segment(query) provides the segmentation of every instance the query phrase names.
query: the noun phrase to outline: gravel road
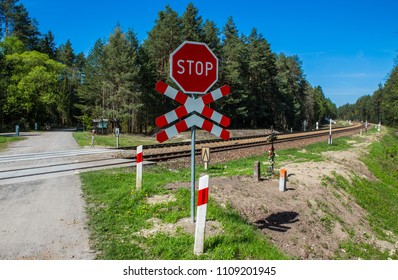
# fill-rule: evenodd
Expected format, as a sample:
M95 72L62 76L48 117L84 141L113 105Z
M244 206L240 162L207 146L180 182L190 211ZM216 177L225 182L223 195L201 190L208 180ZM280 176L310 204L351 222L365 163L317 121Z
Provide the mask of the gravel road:
M87 227L87 219L85 213L85 203L82 196L80 179L78 175L60 176L60 177L6 185L0 185L0 259L14 260L19 259L93 259L96 255L90 250L89 241L89 233ZM26 140L12 143L7 150L0 153L2 155L32 153L79 149L70 131L54 131L22 135L27 136ZM47 163L54 159L46 159Z

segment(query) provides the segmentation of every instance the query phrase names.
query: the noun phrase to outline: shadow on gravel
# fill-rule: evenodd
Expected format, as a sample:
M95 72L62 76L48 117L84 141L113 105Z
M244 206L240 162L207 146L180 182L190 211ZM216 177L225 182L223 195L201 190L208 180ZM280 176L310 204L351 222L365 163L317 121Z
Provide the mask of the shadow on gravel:
M265 218L257 221L255 223L259 229L267 229L280 232L284 232L288 231L291 227L285 226L285 224L291 224L296 222L300 220L297 218L299 215L297 212L289 211L285 212L280 212L272 214Z

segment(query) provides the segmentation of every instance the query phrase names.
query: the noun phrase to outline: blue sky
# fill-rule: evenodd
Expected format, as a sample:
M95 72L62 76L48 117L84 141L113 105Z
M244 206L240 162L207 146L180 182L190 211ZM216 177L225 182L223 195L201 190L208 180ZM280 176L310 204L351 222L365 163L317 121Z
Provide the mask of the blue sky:
M398 54L398 1L394 0L369 1L365 0L310 1L284 0L279 1L257 0L203 0L199 1L179 0L116 0L112 1L98 0L71 0L65 1L43 0L20 0L28 10L30 16L37 19L40 31L44 33L50 30L54 33L56 44L62 44L69 38L76 53L81 52L88 53L98 38L106 39L118 23L126 30L131 27L141 41L145 40L148 32L153 28L159 10L163 10L168 4L181 15L189 2L193 2L203 19L212 19L221 30L228 17L232 16L240 32L247 36L254 26L270 42L273 52L299 56L303 63L303 70L312 86L321 85L327 98L328 97L338 106L348 103L355 103L360 96L371 94L377 89L379 83L384 83L394 64L394 59Z

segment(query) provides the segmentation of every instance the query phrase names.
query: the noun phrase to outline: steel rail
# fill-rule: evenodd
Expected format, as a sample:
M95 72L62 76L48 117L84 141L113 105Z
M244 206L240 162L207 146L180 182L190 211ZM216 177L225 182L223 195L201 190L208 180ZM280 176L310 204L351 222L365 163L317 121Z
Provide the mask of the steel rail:
M178 158L184 157L188 157L192 154L190 150L185 150L181 151L178 151L148 154L145 155L145 160L155 162L168 160ZM278 139L274 141L274 144L289 142L320 137L329 135L329 131L322 130L320 133L312 133L308 134L308 132L299 133L293 134L277 134L280 136L284 135L288 135L288 137ZM248 148L272 144L267 140L255 141L257 142L241 143L229 144L221 146L211 147L212 153L222 152L232 150L243 148ZM342 128L333 130L333 134L339 134L359 129L363 126L356 126L354 127ZM195 155L201 155L201 149L195 149ZM213 143L218 141L206 142L202 142L198 143L199 141L195 144ZM135 156L130 157L124 157L126 158L135 160ZM239 138L239 140L252 139L250 138ZM264 135L260 138L266 138ZM231 141L223 141L226 142L232 142ZM186 144L190 146L190 143ZM177 145L180 146L185 146L183 145Z
M235 141L252 139L263 138L267 137L271 135L271 132L266 134L262 134L246 136L232 137L228 140L218 139L209 139L199 140L195 143L199 145L202 144L222 142L230 142ZM164 148L172 147L187 146L191 144L190 141L185 142L176 142L161 144L155 144L143 145L144 150ZM313 132L324 131L329 131L329 127L316 130L310 131L290 132L276 133L276 135L296 135L305 134ZM138 146L123 146L125 147L114 148L112 149L127 150L135 150ZM333 127L333 131L340 129L344 129L348 127Z

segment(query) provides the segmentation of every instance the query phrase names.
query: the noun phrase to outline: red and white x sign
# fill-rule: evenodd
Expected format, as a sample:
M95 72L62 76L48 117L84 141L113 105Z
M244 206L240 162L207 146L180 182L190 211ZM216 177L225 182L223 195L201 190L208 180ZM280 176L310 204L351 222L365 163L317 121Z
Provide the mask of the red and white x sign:
M180 119L193 112L198 113L211 120L225 127L230 126L230 119L224 116L212 109L206 106L211 103L230 93L230 87L226 85L211 92L197 99L192 98L187 95L160 81L156 85L156 90L162 94L176 101L183 105L161 116L156 119L156 125L160 128L164 127L179 119ZM191 115L191 116L164 130L157 134L157 140L161 143L175 136L179 133L186 130L192 126L196 126L205 130L225 140L229 139L230 135L228 131L197 115Z

